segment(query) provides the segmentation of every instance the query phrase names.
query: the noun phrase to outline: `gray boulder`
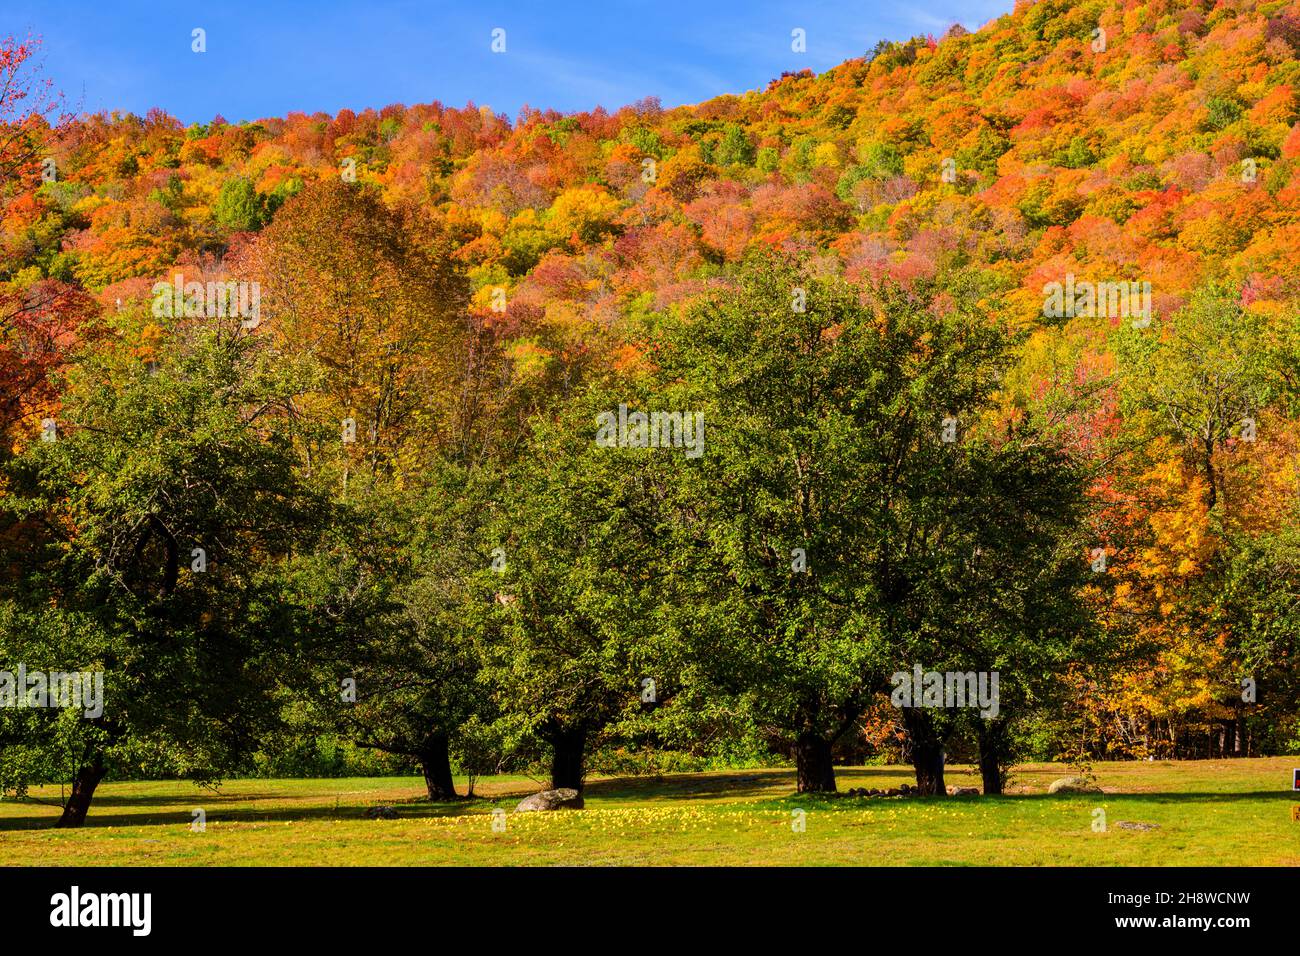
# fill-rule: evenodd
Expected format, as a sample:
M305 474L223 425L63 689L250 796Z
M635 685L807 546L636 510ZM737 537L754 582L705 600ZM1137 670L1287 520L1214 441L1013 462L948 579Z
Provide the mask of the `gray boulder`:
M393 807L385 805L378 805L367 808L366 815L369 819L397 819L398 815L396 811Z
M1049 794L1102 794L1102 789L1090 783L1084 778L1075 776L1058 779L1051 784L1048 790Z
M570 788L559 788L561 789L548 790L533 794L527 797L517 805L516 812L544 811L551 811L563 809L582 809L584 805L583 798L577 790Z

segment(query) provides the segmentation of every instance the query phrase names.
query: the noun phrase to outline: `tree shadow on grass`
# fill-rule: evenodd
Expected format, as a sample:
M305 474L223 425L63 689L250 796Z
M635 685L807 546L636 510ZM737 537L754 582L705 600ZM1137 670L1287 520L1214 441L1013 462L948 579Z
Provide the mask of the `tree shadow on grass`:
M367 813L372 807L382 805L393 807L401 821L489 812L493 802L482 798L463 798L456 801L396 800L334 805L261 807L251 806L222 806L223 800L226 804L245 802L251 797L244 795L212 799L206 794L201 794L188 801L107 797L93 801L83 829L115 827L151 827L172 825L189 827L192 820L191 808L203 808L207 824L226 823L342 822L369 821ZM51 829L59 817L59 806L23 801L25 805L43 811L40 815L0 816L0 832ZM140 807L142 812L120 812L129 807ZM375 820L377 826L389 821ZM169 807L169 812L153 808Z
M1098 794L1057 794L1039 793L1006 795L1003 799L1042 801L1056 801L1079 800L1088 802L1107 801L1129 802L1138 801L1171 804L1183 802L1214 803L1233 803L1247 801L1294 801L1296 797L1292 791L1195 792L1138 791L1134 792L1105 792Z
M710 796L782 798L795 795L796 780L794 768L780 767L700 775L687 773L652 776L619 777L588 781L584 795L615 799L623 798L679 800ZM912 774L910 768L890 767L852 767L836 769L836 777L841 790L873 783L878 778L895 778Z
M293 800L283 794L267 793L249 793L235 794L197 789L169 796L132 795L97 792L91 806L145 807L154 806L172 806L195 801L213 804L267 800ZM43 797L36 799L7 797L1 805L44 806L59 809L57 798Z
M687 773L607 778L587 781L584 788L584 796L610 799L671 800L689 799L705 796L740 796L769 795L772 788L783 786L794 787L794 774L789 770L771 771L740 771L733 773L709 774L705 776Z

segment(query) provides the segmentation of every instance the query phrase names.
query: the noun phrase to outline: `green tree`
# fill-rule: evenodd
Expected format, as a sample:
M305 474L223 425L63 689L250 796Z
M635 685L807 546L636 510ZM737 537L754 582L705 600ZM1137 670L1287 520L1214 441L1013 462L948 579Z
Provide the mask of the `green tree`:
M321 549L295 562L294 580L303 617L297 626L310 648L320 680L317 706L304 712L307 734L317 730L323 717L361 746L414 759L422 769L429 800L455 799L450 753L458 728L473 720L490 722L489 697L480 681L479 606L492 598L478 572L490 559L480 546L480 525L488 517L489 485L480 475L439 460L431 462L423 489L400 492L378 486L355 492Z
M729 123L725 128L715 154L715 162L720 165L733 165L752 166L755 160L755 148L747 132L739 124Z
M242 763L277 716L279 690L298 657L283 589L282 562L295 551L308 548L329 512L300 482L292 405L310 371L273 354L260 339L203 321L171 329L156 363L149 368L124 347L101 341L83 353L68 379L56 440L36 443L11 464L5 509L29 529L31 546L25 551L4 645L5 661L72 671L90 666L104 673L103 713L78 721L61 714L63 732L47 742L70 753L72 790L59 825L80 826L98 785L115 766L132 764L141 751L161 752L172 769L205 780Z
M1211 597L1216 628L1231 635L1232 660L1239 672L1226 676L1236 727L1233 735L1237 752L1245 756L1251 735L1261 752L1293 752L1300 741L1300 721L1293 703L1300 698L1300 523L1293 512L1281 529L1252 539L1231 542L1212 584L1218 592ZM1256 691L1254 699L1247 701L1242 680L1250 679Z
M910 668L980 670L999 662L992 644L1032 635L1012 597L999 602L995 590L1013 575L991 564L1007 550L999 535L1021 506L1017 497L1045 477L1054 492L1065 486L1061 462L1015 443L995 449L966 445L962 436L976 425L1009 358L1006 338L979 305L983 290L974 277L960 277L948 291L952 306L942 311L935 293L882 286L861 305L859 290L838 281L809 278L791 263L756 257L747 262L735 290L680 326L662 355L664 382L681 382L674 402L704 411L709 436L705 454L677 470L675 512L680 520L670 566L681 591L673 591L675 629L717 692L752 709L770 732L784 735L794 751L800 791L834 791L832 744L854 726L872 696L888 688L890 674ZM921 791L942 794L945 720L920 707L906 707L903 716ZM988 562L981 587L967 590L972 563ZM977 620L987 636L983 643L958 637ZM1040 494L1036 503L1050 513L1054 498ZM1005 620L980 606L996 602ZM1044 551L1055 543L1055 532L1045 535Z
M618 398L585 391L553 421L540 417L506 489L489 539L495 563L481 572L493 585L494 638L487 649L487 669L513 738L537 737L550 747L552 786L582 789L587 751L606 728L639 703L643 680L657 677L660 634L653 621L664 600L657 577L656 492L663 479L655 477L680 450L597 446L596 414L617 406Z
M262 202L250 181L242 177L227 179L223 184L213 211L214 218L220 227L233 231L249 231L258 229L263 221Z

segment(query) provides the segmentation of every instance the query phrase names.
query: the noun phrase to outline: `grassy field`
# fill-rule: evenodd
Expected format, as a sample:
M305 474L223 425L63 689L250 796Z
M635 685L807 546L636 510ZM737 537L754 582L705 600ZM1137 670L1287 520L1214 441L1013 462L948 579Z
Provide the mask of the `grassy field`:
M1095 769L1103 796L1048 796L1049 782L1069 772L1059 765L1028 765L1018 769L1004 798L814 798L794 796L791 770L759 770L646 778L597 778L588 782L585 811L507 815L504 833L492 830L494 806L510 811L521 797L542 787L525 777L480 780L477 799L439 805L422 800L420 782L412 778L280 780L232 780L213 791L178 782L109 783L100 787L84 830L51 830L58 813L59 788L34 791L34 800L0 800L0 863L7 865L662 865L1300 865L1300 825L1290 815L1300 796L1289 790L1294 758L1219 761L1100 764ZM903 767L841 768L838 786L888 788L912 780ZM366 809L379 804L393 805L401 816L394 820L367 820ZM969 767L953 767L948 784L979 785ZM194 807L206 811L205 832L189 830ZM1093 809L1105 809L1107 832L1093 832ZM1157 830L1119 828L1120 821L1158 824ZM804 810L805 832L794 830L795 810Z

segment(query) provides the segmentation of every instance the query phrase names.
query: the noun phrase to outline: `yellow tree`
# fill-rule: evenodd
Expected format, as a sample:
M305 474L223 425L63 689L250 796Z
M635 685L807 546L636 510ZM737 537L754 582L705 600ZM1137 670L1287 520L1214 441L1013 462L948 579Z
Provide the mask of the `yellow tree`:
M329 181L311 185L286 203L263 234L253 257L253 270L262 284L262 324L257 334L270 334L289 353L310 353L322 367L324 380L312 411L337 423L338 430L329 441L343 455L327 454L326 459L342 461L343 481L361 465L371 474L398 480L420 469L422 458L455 435L457 419L473 414L477 398L456 384L464 381L463 365L475 361L465 308L468 291L450 259L447 240L427 222L388 207L364 187Z

